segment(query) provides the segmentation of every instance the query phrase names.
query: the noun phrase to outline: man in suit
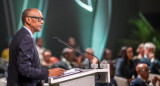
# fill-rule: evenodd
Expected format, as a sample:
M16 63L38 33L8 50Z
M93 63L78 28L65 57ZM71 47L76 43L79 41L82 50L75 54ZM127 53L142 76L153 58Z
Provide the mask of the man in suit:
M49 70L41 69L40 66L40 62L37 50L35 44L35 42L33 38L33 34L38 31L41 31L41 28L44 22L44 20L42 14L38 9L34 8L29 8L31 9L26 9L22 14L22 21L24 26L16 33L12 40L9 50L9 64L8 71L7 86L41 86L41 80L47 80L48 78L48 76L59 76L64 73L65 70L60 68L51 69Z
M77 59L73 49L71 48L65 48L62 52L62 54L61 61L56 63L51 67L56 68L62 68L67 70L80 67L81 65L79 59L78 61L78 57Z
M139 63L146 63L148 66L150 70L150 73L156 74L160 74L160 63L159 59L156 58L155 55L156 46L152 43L151 42L147 42L146 44L145 42L144 48L145 52L144 50L145 53L144 58L141 59Z
M130 86L149 86L147 85L151 86L155 86L156 82L158 81L158 77L154 76L152 80L151 79L151 83L148 79L149 77L149 69L147 64L143 63L140 63L136 66L136 70L138 74L138 77L131 81Z

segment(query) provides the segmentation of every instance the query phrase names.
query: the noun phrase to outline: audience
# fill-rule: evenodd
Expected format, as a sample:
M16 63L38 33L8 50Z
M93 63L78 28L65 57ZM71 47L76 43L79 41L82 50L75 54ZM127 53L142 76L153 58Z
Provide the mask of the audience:
M69 48L65 48L62 52L62 54L61 61L53 65L53 68L62 68L68 70L74 68L80 67L80 64L77 59L73 49Z
M119 70L116 71L119 71L119 75L116 75L127 79L128 79L128 83L131 83L129 82L133 79L132 76L135 75L136 77L136 73L134 64L132 60L133 58L133 52L132 47L127 47L126 49L124 58L122 58L122 61L120 63Z
M81 51L80 48L76 43L76 41L74 37L69 37L67 42L68 44L69 45L79 51ZM80 55L78 52L74 51L74 52L78 58Z
M139 44L139 45L136 51L138 54L136 57L135 55L133 59L139 59L139 60L143 58L144 56L144 43L143 43Z
M139 63L136 67L136 72L137 70L138 77L131 81L130 86L157 86L155 85L157 81L158 83L158 79L159 80L157 76L154 76L151 81L151 83L149 79L148 81L149 75L149 69L147 64L143 63Z
M160 74L160 63L159 59L156 58L155 55L156 46L152 43L151 42L147 42L147 43L144 44L144 43L139 44L137 50L137 55L133 57L133 51L132 47L129 47L123 46L120 51L116 60L112 61L111 62L112 57L112 53L111 49L106 48L103 53L101 64L110 64L110 73L111 83L97 83L94 85L99 86L118 86L114 78L115 75L120 77L121 78L125 78L130 86L156 86L156 83L159 82L159 86L160 86L160 78L157 77L159 76L154 76L150 81L149 78L148 79L150 73L155 74ZM86 56L82 56L71 48L65 47L62 52L62 56L60 58L60 62L59 59L57 57L53 56L50 50L45 50L45 48L43 48L43 39L41 38L37 38L36 41L36 45L40 60L41 66L43 68L48 68L46 69L55 68L62 68L67 70L75 68L83 68L88 69L89 67L89 60L91 64L97 64L98 62L97 58L95 57L94 56L94 50L90 48L88 48L86 49L84 55ZM69 37L67 42L70 46L80 51L80 49L76 44L76 42L74 38L73 37ZM9 43L7 48L3 50L2 55L1 55L3 60L7 62L9 59ZM6 70L6 66L2 67L1 63L3 63L4 62L0 62L0 74L2 70L3 73L8 70ZM3 75L2 77L4 77L4 73ZM132 76L134 75L135 77ZM0 76L1 77L1 73ZM137 75L138 73L138 77Z
M89 60L91 64L97 64L98 62L97 58L93 56L94 54L94 53L93 49L89 48L88 48L85 50L86 54L85 52L85 57L83 57L84 59L82 62L83 68L87 69L88 67L89 69Z
M124 57L125 59L126 51L127 47L125 46L123 46L119 52L118 54L118 58L115 60L116 70L116 76L119 76L120 74L119 70L120 66L121 62L122 63Z
M55 62L50 60L52 60L52 54L50 50L46 50L41 54L43 55L43 59L41 63L42 68L48 68L48 69L52 68L52 67L54 63Z
M155 51L156 47L153 43L149 42L147 42L146 44L145 42L144 49L144 53L145 51L144 58L143 57L140 61L140 63L146 63L147 64L149 68L151 73L158 74L160 74L160 61L156 58L155 57Z
M2 52L1 56L4 61L8 63L9 59L9 50L10 42L8 42L8 44L7 48L5 48Z
M143 43L139 44L139 45L136 51L138 54L138 55L133 57L133 59L135 66L139 63L139 62L144 56L144 43Z
M102 65L104 63L106 63L106 61L111 61L112 55L112 51L110 49L106 48L103 53L103 60L101 61Z
M36 46L39 56L40 60L40 64L43 60L43 56L42 53L44 52L45 48L43 46L43 39L41 38L37 38L36 41Z

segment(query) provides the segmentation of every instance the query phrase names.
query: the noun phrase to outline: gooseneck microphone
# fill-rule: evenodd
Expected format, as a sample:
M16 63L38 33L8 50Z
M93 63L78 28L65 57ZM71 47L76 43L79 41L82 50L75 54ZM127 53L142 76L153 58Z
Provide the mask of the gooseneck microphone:
M70 48L71 48L80 54L88 58L89 60L89 58L83 53L74 48L69 45L64 41L57 37L53 37L54 40L56 40L61 43L65 45ZM95 57L96 57L98 61L98 69L102 69L100 67L100 62L98 58L97 57L97 56L94 55L90 53L85 51L85 53L87 53ZM90 59L89 62L89 70L91 68L91 64Z

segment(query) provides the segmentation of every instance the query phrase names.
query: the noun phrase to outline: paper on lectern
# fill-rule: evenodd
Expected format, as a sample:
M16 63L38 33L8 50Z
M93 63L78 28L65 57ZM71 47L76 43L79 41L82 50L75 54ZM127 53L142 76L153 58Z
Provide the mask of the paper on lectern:
M77 68L73 68L75 69L66 70L68 71L64 72L64 74L60 76L52 76L48 78L51 78L56 79L62 77L63 77L74 74L81 72L81 69Z

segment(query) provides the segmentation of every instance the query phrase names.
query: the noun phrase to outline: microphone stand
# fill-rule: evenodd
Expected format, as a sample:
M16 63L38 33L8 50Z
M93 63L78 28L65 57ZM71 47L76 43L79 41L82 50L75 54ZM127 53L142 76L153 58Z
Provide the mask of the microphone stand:
M88 58L89 60L89 58L83 53L72 47L65 42L61 40L61 39L57 37L54 37L52 38L63 44L69 47L70 48L71 48L82 55ZM85 52L97 58L98 62L98 69L102 69L100 67L99 59L94 55L88 52ZM91 69L91 64L90 59L89 62L89 69Z

